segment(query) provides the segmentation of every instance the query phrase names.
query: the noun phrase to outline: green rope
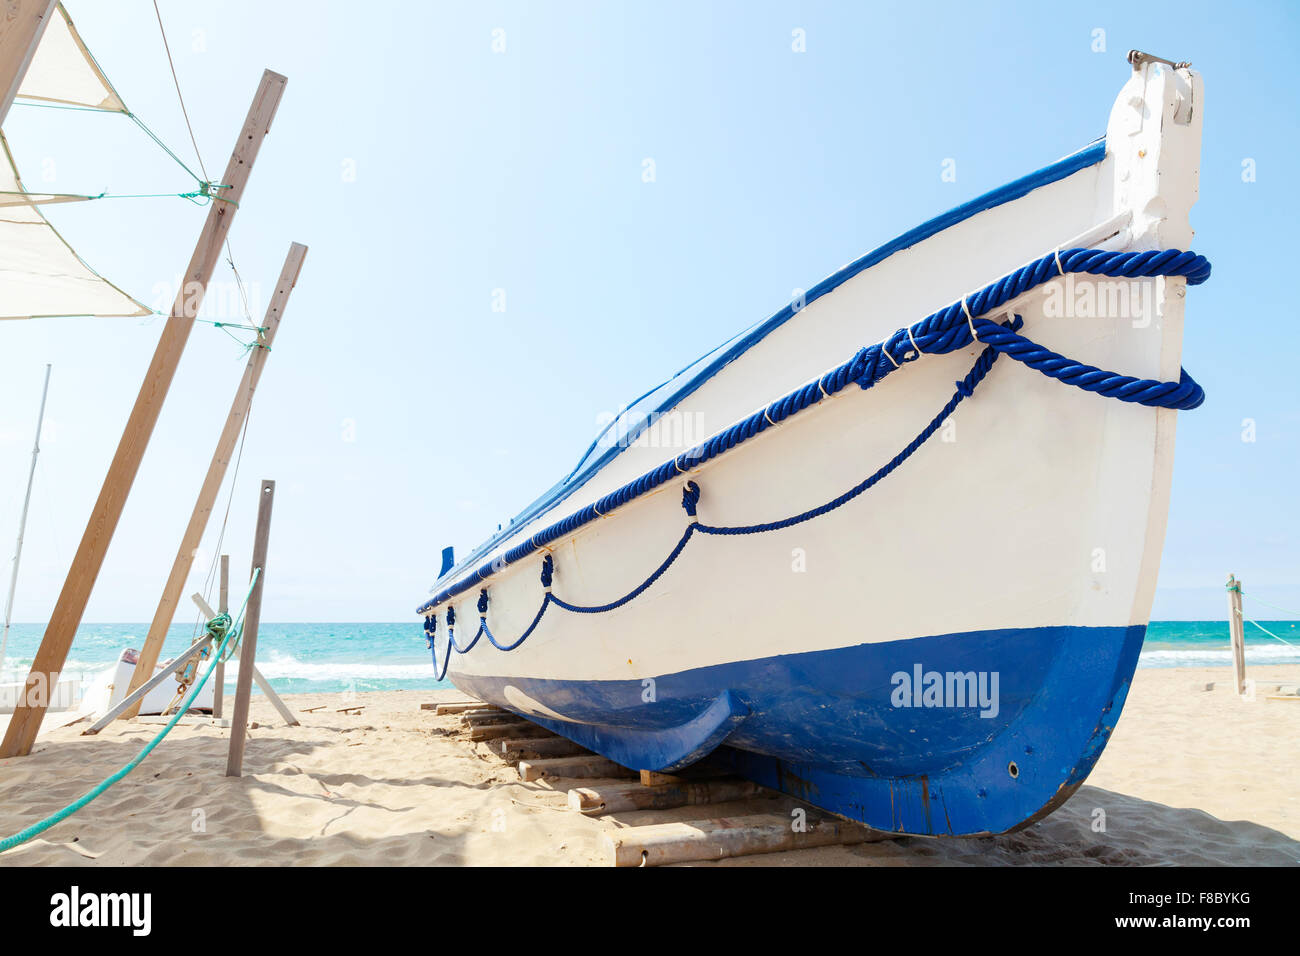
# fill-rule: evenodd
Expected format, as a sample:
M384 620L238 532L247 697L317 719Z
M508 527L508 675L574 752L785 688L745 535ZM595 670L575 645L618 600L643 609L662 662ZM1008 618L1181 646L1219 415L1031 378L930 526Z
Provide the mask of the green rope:
M1245 619L1266 634L1287 645L1293 647L1298 646L1275 634L1257 622L1251 619Z
M16 834L0 840L0 854L24 843L59 823L101 795L141 763L165 737L189 709L199 694L232 640L237 643L242 633L244 612L259 578L261 569L257 568L254 572L240 612L239 623L232 626L230 615L222 613L208 622L207 628L214 637L221 636L221 643L210 665L179 709L158 735L145 745L138 755L87 793L62 809Z
M260 337L270 330L266 327L239 323L216 321L193 317L192 321L210 325L225 332L234 341L242 347L241 357L256 347L270 351L271 347L261 342ZM259 339L252 342L245 342L233 333L230 329L235 329L257 333ZM170 314L153 309L153 315L164 318L171 318Z
M1242 618L1270 636L1284 644L1294 647L1299 646L1275 634L1253 619L1245 618L1243 613ZM1259 598L1252 591L1251 596L1254 601L1276 610L1280 610L1300 620L1300 614L1283 607L1272 604ZM1240 582L1224 585L1229 592L1236 592L1240 594L1245 594L1241 587Z
M1283 611L1288 614L1292 615L1293 619L1300 620L1300 614L1289 609L1275 605L1261 599L1252 591L1251 596L1252 600L1271 608ZM1242 593L1239 585L1232 589Z
M202 188L186 192L137 194L122 194L103 192L93 195L0 190L0 195L32 197L50 196L61 199L92 201L107 199L138 199L179 198L188 200L200 206L206 206L212 201L222 201L237 207L239 202L210 193ZM218 186L204 183L204 187L217 188L230 188L227 186Z
M210 182L191 168L155 133L133 112L127 111L123 113L140 129L168 156L176 163L197 183L199 188L191 192L155 194L87 196L88 199L111 198L156 198L175 197L184 198L202 205L215 200L238 206L237 202L219 195L219 190L230 189L233 185ZM44 108L91 112L104 112L95 108L68 105L27 102L22 102L18 105L23 105Z

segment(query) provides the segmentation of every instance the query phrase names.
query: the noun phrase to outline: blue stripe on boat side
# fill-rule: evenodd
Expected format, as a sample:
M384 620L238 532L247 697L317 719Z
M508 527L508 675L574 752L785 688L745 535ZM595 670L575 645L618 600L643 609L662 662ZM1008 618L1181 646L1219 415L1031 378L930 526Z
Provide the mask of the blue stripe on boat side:
M1004 185L927 221L866 254L813 286L804 296L805 306L832 291L843 283L887 258L984 211L1023 197L1035 189L1058 181L1103 161L1106 150L1105 139L1101 139L1052 164ZM629 446L647 425L643 422L585 467L553 486L519 513L506 528L492 536L461 561L450 575L440 575L440 579L461 577L501 544L519 535L528 524L562 503ZM712 361L646 414L652 416L669 411L733 361L795 315L791 304L782 309L724 350L714 349L691 365L716 352L720 353Z

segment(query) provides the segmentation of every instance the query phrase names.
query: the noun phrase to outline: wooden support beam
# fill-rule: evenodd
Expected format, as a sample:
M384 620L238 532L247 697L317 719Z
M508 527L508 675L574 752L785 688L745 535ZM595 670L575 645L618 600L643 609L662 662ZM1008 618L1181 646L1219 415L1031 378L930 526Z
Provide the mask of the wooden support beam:
M245 611L241 643L240 663L232 721L226 776L242 777L242 764L246 739L257 637L266 578L266 566L275 482L263 479L260 486L259 506L250 574L260 568L260 573L250 593Z
M290 296L301 270L307 251L306 245L291 243L262 324L263 332L258 334L257 345L250 350L243 374L218 441L139 656L140 665L133 674L132 689L151 671L159 657L208 522L249 414L253 398ZM135 712L127 712L123 717L134 717Z
M1234 682L1235 692L1239 695L1244 695L1246 691L1246 683L1244 653L1244 616L1242 596L1242 582L1230 574L1228 584L1230 639L1234 669Z
M214 689L213 718L223 718L225 670L225 664L223 660L218 660L216 664L213 679L215 684ZM219 598L219 612L226 615L229 610L228 604L229 582L229 555L223 553L220 557Z
M0 7L0 125L2 125L31 63L50 18L54 13L57 0L6 0Z
M595 815L628 811L667 809L706 804L715 804L763 796L778 796L775 792L745 780L714 780L646 786L641 784L626 785L621 784L593 789L585 788L570 790L568 794L568 806L572 809Z
M216 266L259 148L274 116L287 81L285 77L266 70L251 105L229 163L220 182L231 188L219 190L221 198L212 202L200 236L127 423L26 681L27 693L10 722L0 749L0 759L29 754L46 710L43 696L30 691L54 686L63 667L187 341L206 288Z
M472 711L485 710L491 706L479 701L462 702L438 703L435 707L435 715L440 716L450 714L458 714Z
M292 710L274 690L269 682L253 664L252 667L253 678L264 695L268 698L287 726L299 726L300 722Z
M667 784L678 784L687 782L683 778L679 776L646 770L639 770L640 784L646 787L654 787Z
M459 721L463 726L472 727L479 727L497 725L507 723L514 723L522 720L519 716L511 712L505 711L493 711L484 713L474 712L462 714Z
M796 828L792 816L777 814L760 814L713 820L706 820L624 828L604 834L602 841L609 864L615 866L653 866L672 863L698 861L833 845L850 845L891 838L891 834L878 833L862 826L834 818L809 816L803 829Z
M602 756L596 755L584 756L549 758L519 762L518 772L522 781L529 782L545 777L576 779L625 777L635 773Z
M476 727L468 729L466 737L471 741L486 741L525 736L531 733L550 734L545 729L526 721L518 721L506 724Z
M522 759L535 759L545 757L563 757L587 755L591 752L566 738L558 736L532 738L502 738L497 745L503 758L509 762L517 762Z

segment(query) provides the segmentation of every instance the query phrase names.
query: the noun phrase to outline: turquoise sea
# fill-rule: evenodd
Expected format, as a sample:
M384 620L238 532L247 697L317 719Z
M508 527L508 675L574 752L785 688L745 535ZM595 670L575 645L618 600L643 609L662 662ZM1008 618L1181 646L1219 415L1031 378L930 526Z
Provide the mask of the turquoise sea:
M257 643L257 667L272 685L280 693L340 692L406 689L419 690L451 686L449 682L436 682L420 621L412 623L351 623L343 624L261 623ZM143 624L82 624L63 673L67 677L94 675L116 661L125 647L140 648L149 626ZM43 633L44 624L13 624L0 678L0 683L24 680ZM197 635L193 623L171 627L162 656L164 660L190 645ZM227 691L233 693L233 678L227 681Z
M283 693L329 692L407 689L422 690L451 686L435 680L420 622L410 623L341 623L337 624L263 623L260 628L257 652L259 668L275 689ZM1152 621L1140 661L1139 667L1231 666L1226 621ZM124 647L139 647L147 630L147 624L84 624L79 630L64 676L91 676L115 661ZM1294 645L1290 647L1248 623L1246 632L1247 664L1300 664L1300 621L1263 621L1262 626ZM43 624L14 624L12 628L0 683L24 679L43 632ZM193 624L172 626L163 656L167 657L189 645L195 633Z

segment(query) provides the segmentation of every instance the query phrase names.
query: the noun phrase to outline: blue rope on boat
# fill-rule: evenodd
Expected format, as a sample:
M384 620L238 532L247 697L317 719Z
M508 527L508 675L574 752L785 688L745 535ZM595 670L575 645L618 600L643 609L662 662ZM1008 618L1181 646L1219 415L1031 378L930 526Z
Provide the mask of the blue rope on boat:
M484 635L492 645L503 651L513 650L523 643L536 629L548 608L553 604L573 613L595 614L614 610L629 603L650 587L672 566L696 532L717 535L743 535L777 530L821 516L849 502L892 472L923 444L965 398L969 397L991 368L998 355L993 347L986 347L967 376L956 384L957 390L941 410L902 452L853 489L817 508L783 520L760 525L726 527L701 525L696 516L701 490L695 480L688 481L683 490L682 506L692 520L668 556L649 577L622 597L606 604L588 606L572 604L558 597L551 591L554 569L553 556L548 553L543 559L541 580L546 591L541 604L528 628L514 642L503 644L492 634L485 617L488 604L487 589L481 589L478 606L481 617L479 629L472 640L463 647L457 644L454 634L455 612L451 606L447 611L448 637L446 652L439 666L435 643L436 615L426 616L425 628L433 658L436 680L444 679L449 668L452 651L466 655ZM1007 326L1018 328L1024 323L1017 315Z
M1184 277L1191 286L1207 280L1212 268L1203 255L1175 250L1122 253L1088 249L1075 249L1046 255L873 346L860 349L852 359L688 451L547 528L446 589L417 609L426 616L426 631L433 648L433 609L488 577L689 470L724 453L774 425L855 383L866 390L902 366L924 355L949 353L977 342L985 346L968 375L956 384L956 392L925 428L897 456L859 484L821 506L782 520L753 525L724 527L701 524L695 518L700 486L689 480L683 494L683 506L692 521L664 562L643 582L621 598L603 605L581 606L564 601L550 591L554 568L552 554L544 555L541 580L547 592L534 620L519 640L503 645L492 635L486 621L487 589L480 590L480 630L466 647L457 646L451 629L455 611L448 607L449 643L441 669L433 652L439 680L445 676L452 650L466 654L484 634L500 650L514 650L534 631L551 603L574 613L603 613L624 606L654 584L680 555L695 532L714 535L744 535L783 529L819 517L849 502L885 478L925 443L986 375L1001 353L1058 381L1117 400L1153 407L1190 410L1204 403L1204 390L1182 369L1178 383L1128 377L1068 359L1018 334L1023 322L1020 316L1000 324L981 317L1037 286L1071 272L1121 278Z

